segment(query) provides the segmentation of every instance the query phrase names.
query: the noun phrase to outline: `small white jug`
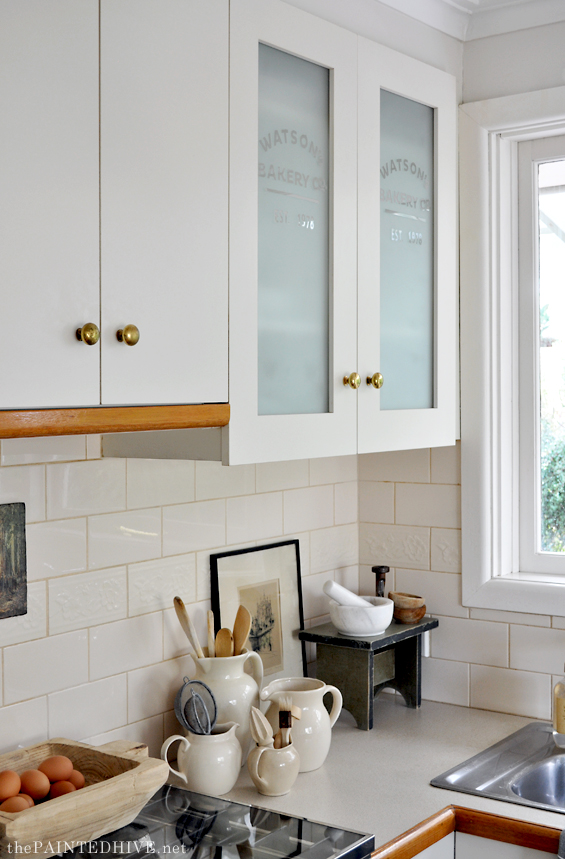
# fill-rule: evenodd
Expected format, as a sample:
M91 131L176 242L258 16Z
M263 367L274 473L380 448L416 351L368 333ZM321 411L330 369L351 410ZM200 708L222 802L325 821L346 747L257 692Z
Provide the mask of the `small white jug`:
M289 792L298 775L300 766L300 756L291 742L288 746L275 750L272 745L266 746L257 746L250 751L248 758L248 767L249 773L259 793L268 796L279 796Z
M279 728L278 719L280 696L291 696L293 704L301 708L302 712L300 720L292 719L292 735L293 743L300 756L300 772L312 771L322 766L328 754L331 742L331 730L341 711L343 701L341 693L337 688L314 678L284 678L273 680L261 693L261 699L272 701L266 715L275 733ZM329 715L323 703L323 698L326 693L331 693L333 697L333 705Z
M180 741L177 757L179 772L169 764L171 772L180 778L189 790L200 793L218 795L228 793L236 783L241 768L242 750L236 735L237 723L231 722L222 724L216 724L211 734L190 734L190 738L174 735L167 739L161 749L161 756L168 764L167 752L173 741Z

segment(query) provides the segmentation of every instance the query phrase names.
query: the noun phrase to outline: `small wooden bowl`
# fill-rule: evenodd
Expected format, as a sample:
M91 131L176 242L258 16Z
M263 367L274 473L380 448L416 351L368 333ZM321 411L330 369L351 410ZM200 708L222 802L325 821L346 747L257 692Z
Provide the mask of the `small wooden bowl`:
M411 624L416 623L426 614L426 606L424 605L417 608L395 608L393 616L397 622L405 624Z
M425 598L420 596L403 592L389 592L389 598L393 600L396 609L418 609L425 605Z

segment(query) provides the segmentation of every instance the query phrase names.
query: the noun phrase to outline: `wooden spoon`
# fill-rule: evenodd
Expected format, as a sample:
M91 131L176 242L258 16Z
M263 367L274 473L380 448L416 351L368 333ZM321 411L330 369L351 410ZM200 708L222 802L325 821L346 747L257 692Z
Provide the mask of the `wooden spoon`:
M207 629L208 651L208 657L215 657L215 652L214 615L213 611L209 610L207 616Z
M215 653L216 657L229 657L234 655L232 631L228 628L222 628L217 633L215 641Z
M240 605L237 611L233 629L234 655L240 655L248 638L251 626L251 616L248 610L244 606Z
M204 658L204 654L200 645L197 633L193 624L188 614L183 600L179 597L175 595L174 600L174 607L180 623L198 658Z

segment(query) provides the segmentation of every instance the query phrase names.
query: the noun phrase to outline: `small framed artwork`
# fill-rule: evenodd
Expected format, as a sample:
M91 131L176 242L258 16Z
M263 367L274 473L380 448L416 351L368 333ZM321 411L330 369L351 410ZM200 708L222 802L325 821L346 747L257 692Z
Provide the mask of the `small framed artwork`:
M211 597L217 631L222 626L232 628L238 606L243 605L251 614L251 627L247 647L259 653L263 661L264 673L271 680L281 676L306 676L305 644L298 639L298 633L303 627L303 613L299 545L298 539L273 544L211 555Z
M27 577L25 523L25 503L10 503L0 505L0 619L27 614Z

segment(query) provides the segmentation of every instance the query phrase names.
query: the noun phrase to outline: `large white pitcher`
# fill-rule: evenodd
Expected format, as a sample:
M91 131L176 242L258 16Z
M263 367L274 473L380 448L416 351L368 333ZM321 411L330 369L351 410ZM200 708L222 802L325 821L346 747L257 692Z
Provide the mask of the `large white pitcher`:
M262 701L271 700L271 704L266 714L275 734L279 729L278 718L280 697L287 695L292 697L292 703L302 709L301 720L293 719L291 735L293 743L300 756L300 773L317 769L323 764L328 754L331 742L331 730L341 711L343 702L341 693L336 687L326 684L320 680L308 678L283 678L272 681L261 693ZM323 698L326 693L331 693L333 697L333 705L329 715L323 703Z
M235 734L241 745L245 762L251 739L250 728L250 712L252 706L259 707L259 694L263 677L263 663L258 653L245 650L240 655L228 657L202 658L192 656L196 670L194 678L207 684L214 694L218 708L217 719L218 723L235 722L239 725ZM244 672L244 666L248 661L252 671L252 676Z

